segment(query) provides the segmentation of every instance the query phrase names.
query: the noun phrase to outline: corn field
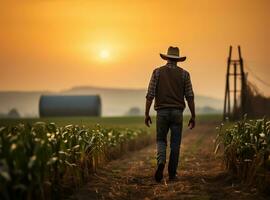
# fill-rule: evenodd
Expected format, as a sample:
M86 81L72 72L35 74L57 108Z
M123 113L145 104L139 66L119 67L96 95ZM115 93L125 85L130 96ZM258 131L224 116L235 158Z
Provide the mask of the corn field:
M219 148L223 146L223 156L225 164L227 169L239 178L243 183L250 184L256 184L263 188L269 184L270 176L270 121L263 119L253 120L249 120L245 118L245 119L234 124L232 127L224 129L223 124L218 128L219 132L216 141L216 154Z
M20 124L15 126L1 127L0 130L0 199L6 200L19 199L57 199L62 198L62 194L74 187L79 187L89 176L93 172L103 163L109 159L116 157L123 152L138 148L150 142L151 137L149 133L140 129L136 130L124 129L113 129L103 128L98 125L93 129L71 125L60 127L53 123L48 123L38 122L32 125L26 124Z

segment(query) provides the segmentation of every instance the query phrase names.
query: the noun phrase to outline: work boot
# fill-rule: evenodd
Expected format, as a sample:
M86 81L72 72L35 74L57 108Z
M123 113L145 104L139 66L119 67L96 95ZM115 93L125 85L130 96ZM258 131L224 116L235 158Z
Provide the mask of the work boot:
M179 179L176 173L172 174L169 174L169 181L178 181Z
M161 181L163 177L163 171L165 166L162 162L161 164L159 164L155 174L155 179L157 182L161 182Z

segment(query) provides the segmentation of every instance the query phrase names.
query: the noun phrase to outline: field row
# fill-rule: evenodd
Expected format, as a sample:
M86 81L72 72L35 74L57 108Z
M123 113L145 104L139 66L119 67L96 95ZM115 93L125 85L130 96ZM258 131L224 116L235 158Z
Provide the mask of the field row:
M78 187L87 179L89 174L106 161L117 157L126 151L140 148L151 142L152 137L149 131L141 129L109 128L103 128L97 125L95 128L88 128L83 126L69 125L60 127L52 123L37 122L32 125L26 124L21 124L13 126L1 127L0 132L0 199L35 199L39 198L46 199L59 199L63 193L73 187Z

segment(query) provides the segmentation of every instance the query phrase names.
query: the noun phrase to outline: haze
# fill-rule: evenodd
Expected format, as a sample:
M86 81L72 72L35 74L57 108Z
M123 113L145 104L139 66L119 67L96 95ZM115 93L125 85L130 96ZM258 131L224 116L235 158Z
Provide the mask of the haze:
M270 1L266 0L251 1L243 0L226 0L222 1L210 0L193 1L187 0L163 1L51 1L19 1L1 2L0 13L0 90L46 90L59 91L75 86L91 86L125 88L146 88L153 69L165 63L159 56L160 51L166 53L168 46L179 46L182 55L187 56L187 61L179 65L191 72L195 93L220 98L224 97L226 61L229 45L233 45L235 54L237 45L241 45L244 64L262 79L268 81L270 70L269 48L270 40ZM249 73L249 80L257 85L261 92L266 95L270 95L269 87L258 81Z

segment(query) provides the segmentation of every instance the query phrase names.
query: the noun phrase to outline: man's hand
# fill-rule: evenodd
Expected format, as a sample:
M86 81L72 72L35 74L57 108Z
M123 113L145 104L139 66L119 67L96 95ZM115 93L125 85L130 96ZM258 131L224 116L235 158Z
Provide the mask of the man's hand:
M189 121L188 126L191 130L192 129L195 127L195 118L193 117L192 116L190 120Z
M150 108L152 103L152 100L150 99L146 99L145 110L145 125L149 127L150 127L150 124L152 124L151 117L149 115Z
M192 129L195 127L195 108L194 97L190 98L188 101L188 105L191 112L191 119L189 121L188 126L191 130Z
M148 115L146 115L145 118L145 125L149 127L150 127L150 124L152 124L152 121L150 116Z

